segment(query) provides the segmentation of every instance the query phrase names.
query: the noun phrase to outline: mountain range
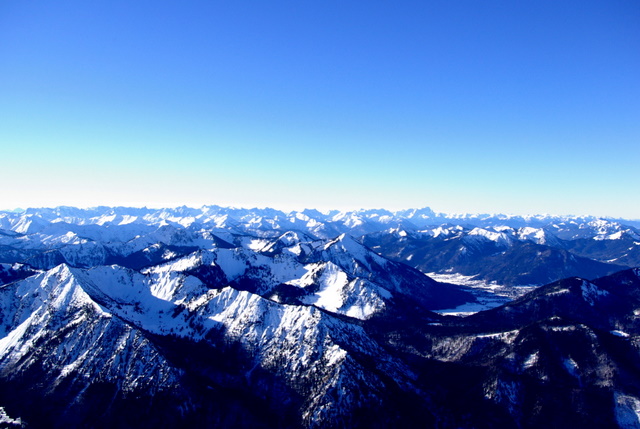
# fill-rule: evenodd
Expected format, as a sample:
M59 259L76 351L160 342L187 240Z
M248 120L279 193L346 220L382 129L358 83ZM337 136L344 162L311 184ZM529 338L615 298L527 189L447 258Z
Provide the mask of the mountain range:
M426 209L393 212L385 210L284 212L272 209L240 209L211 206L200 208L149 209L117 207L32 209L0 213L0 422L7 427L172 427L395 427L400 425L443 428L538 427L640 427L640 226L637 221L583 217L479 215L444 215Z

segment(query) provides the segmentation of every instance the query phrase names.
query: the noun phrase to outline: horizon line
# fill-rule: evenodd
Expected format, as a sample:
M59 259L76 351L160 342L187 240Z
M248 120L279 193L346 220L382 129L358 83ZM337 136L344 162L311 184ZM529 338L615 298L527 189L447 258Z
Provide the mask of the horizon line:
M453 212L435 211L429 206L404 208L393 210L382 207L378 207L346 209L321 209L310 207L299 208L287 210L273 206L255 206L251 207L243 206L213 204L191 205L186 204L158 206L152 204L114 205L92 205L80 206L63 204L55 206L32 206L24 208L0 209L0 213L11 213L15 214L24 213L31 210L52 210L64 208L69 208L81 210L112 209L131 209L164 210L189 209L196 210L214 207L225 209L242 210L272 210L282 212L283 214L300 213L307 211L316 211L325 215L335 212L336 214L342 213L384 211L396 215L400 212L429 210L433 213L433 217L477 217L481 216L494 217L505 216L511 218L593 218L617 220L640 221L640 218L634 218L606 215L602 216L590 214L556 214L547 212L531 213L522 214L510 212L477 212L471 211L463 212L457 211Z

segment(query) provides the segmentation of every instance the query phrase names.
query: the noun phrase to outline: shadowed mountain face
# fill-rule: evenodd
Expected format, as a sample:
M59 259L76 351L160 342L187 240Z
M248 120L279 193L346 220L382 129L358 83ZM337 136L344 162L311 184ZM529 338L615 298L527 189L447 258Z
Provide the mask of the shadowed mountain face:
M566 249L579 246L572 242L563 242L539 230L538 237L524 236L516 230L504 229L500 232L478 228L470 229L459 227L439 228L435 230L412 232L399 231L381 232L363 236L363 243L382 255L393 260L406 263L423 272L430 273L456 273L481 279L503 285L515 286L520 285L542 285L565 277L578 276L591 279L603 276L624 269L624 265L611 263L596 259L590 259ZM603 252L607 259L619 254ZM595 243L604 241L590 240Z
M447 428L640 427L640 324L640 270L626 269L604 277L598 274L618 267L574 254L577 239L608 243L636 233L618 224L592 221L540 229L545 219L484 219L483 227L452 225L425 229L425 223L439 216L430 211L340 213L251 211L216 208L157 211L101 208L89 210L62 208L0 216L0 338L0 421L18 427L160 427L390 427L413 426ZM452 271L511 284L549 283L507 304L463 318L432 313L477 299L469 288L435 282L413 267L426 271ZM599 246L599 257L614 258L603 249L618 247ZM319 231L338 232L327 239ZM510 220L514 226L496 225Z

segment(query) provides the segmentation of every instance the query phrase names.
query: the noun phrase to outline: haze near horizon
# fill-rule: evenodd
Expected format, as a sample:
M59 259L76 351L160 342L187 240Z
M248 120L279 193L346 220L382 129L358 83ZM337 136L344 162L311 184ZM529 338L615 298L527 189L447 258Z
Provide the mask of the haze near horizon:
M222 206L331 209L432 207L435 211L528 214L582 214L640 219L637 160L640 154L640 6L634 1L537 2L528 4L503 1L478 2L325 2L318 4L278 1L266 4L189 1L178 4L167 2L7 2L0 5L0 140L3 156L1 209L67 205L196 206L215 204Z

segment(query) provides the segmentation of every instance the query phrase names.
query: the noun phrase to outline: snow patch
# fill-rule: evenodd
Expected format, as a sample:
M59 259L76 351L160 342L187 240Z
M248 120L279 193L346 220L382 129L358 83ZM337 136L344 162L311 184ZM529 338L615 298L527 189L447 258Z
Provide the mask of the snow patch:
M615 410L615 417L621 429L640 429L640 400L633 396L623 394L619 392L614 392Z
M247 248L254 251L261 251L271 243L269 240L263 239L253 239L248 243Z
M563 360L563 365L569 374L577 378L579 377L579 371L578 373L579 368L578 364L571 358L567 358Z
M528 357L523 363L523 369L527 369L532 367L536 365L539 359L539 355L537 351L529 356Z
M475 236L482 237L486 239L497 243L504 244L509 243L509 236L503 232L499 232L491 231L481 228L476 227L467 234L470 236Z
M21 418L14 419L9 416L6 412L4 408L5 407L0 407L0 425L4 424L9 425L18 425L21 427L23 426L23 422L22 422Z
M519 330L513 330L511 331L485 334L481 334L474 336L478 339L496 339L504 342L508 344L513 343L520 332Z
M631 335L627 333L619 330L612 330L614 331L610 331L610 333L616 336L624 338L627 338Z
M454 308L449 309L435 310L435 312L445 315L461 316L464 317L482 311L497 307L513 300L535 289L538 286L505 286L492 282L476 279L476 276L467 276L456 273L447 274L433 273L427 273L426 275L437 282L453 284L468 287L476 298L476 302L466 303Z
M600 296L601 297L609 295L609 292L605 290L599 288L595 285L584 280L581 286L582 295L585 301L587 301L593 307Z
M568 294L570 293L570 290L565 288L545 294L548 296L554 296Z
M306 304L312 304L324 309L335 312L343 305L345 297L343 291L348 282L347 274L334 264L330 262L325 265L321 276L317 281L320 287L318 291L313 295L304 297L303 302Z

